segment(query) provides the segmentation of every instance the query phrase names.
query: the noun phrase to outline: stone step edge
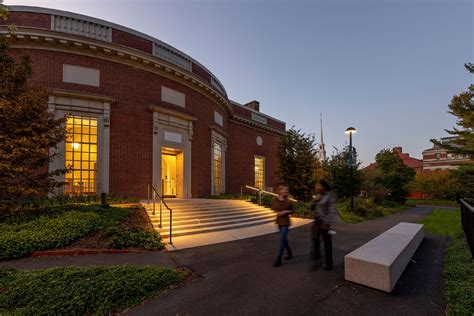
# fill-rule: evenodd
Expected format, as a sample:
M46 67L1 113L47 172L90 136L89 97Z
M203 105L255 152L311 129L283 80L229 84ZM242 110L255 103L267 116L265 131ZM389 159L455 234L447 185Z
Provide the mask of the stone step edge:
M219 226L210 228L190 230L185 231L181 231L175 232L173 229L173 237L189 236L212 232L229 230L248 227L262 225L274 222L273 218L272 220L263 220L243 223L228 225ZM163 240L169 238L169 231L163 231L159 233Z
M178 218L173 217L173 223L192 222L200 221L201 223L208 222L212 222L229 219L240 218L264 216L275 216L274 212L261 212L257 211L257 212L234 213L230 214L223 214L219 216L192 217ZM151 223L155 223L159 222L159 216L151 217L150 218ZM162 217L162 222L169 222L169 217Z
M270 219L270 218L274 219L276 217L272 214L268 214L270 215L255 216L244 218L238 218L230 220L226 220L210 222L202 223L196 223L182 224L180 225L176 223L173 223L173 229L180 230L188 228L199 228L208 227L219 226L232 223L247 222L262 219ZM164 222L162 228L160 228L164 230L169 229L169 222ZM153 224L154 227L158 226L158 224Z

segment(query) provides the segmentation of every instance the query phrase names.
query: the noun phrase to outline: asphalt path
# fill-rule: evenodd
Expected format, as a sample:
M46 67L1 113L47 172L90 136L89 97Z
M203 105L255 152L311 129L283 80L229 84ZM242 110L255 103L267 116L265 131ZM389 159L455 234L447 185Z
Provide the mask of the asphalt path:
M191 269L202 275L201 279L147 301L135 308L128 311L128 315L444 315L445 307L442 274L444 255L447 241L444 237L426 236L394 289L390 294L345 281L344 277L343 256L399 222L418 222L425 216L432 211L433 207L415 207L390 216L357 224L338 223L336 227L337 233L333 239L334 256L335 266L333 271L325 271L321 268L314 270L309 254L311 246L309 225L291 230L289 236L295 257L278 268L272 267L278 247L278 235L274 234L214 245L173 252L173 262Z

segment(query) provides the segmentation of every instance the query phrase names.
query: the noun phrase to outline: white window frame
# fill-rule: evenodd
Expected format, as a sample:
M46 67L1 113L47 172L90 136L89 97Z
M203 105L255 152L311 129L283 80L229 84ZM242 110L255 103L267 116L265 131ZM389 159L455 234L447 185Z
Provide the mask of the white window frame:
M69 96L49 96L48 111L55 114L55 118L64 118L69 115L87 116L97 118L98 137L97 142L97 147L96 194L109 193L109 168L110 138L110 105L111 101L95 101L92 96L90 100L84 100L84 96L79 97ZM58 153L55 159L52 160L49 165L49 170L52 171L65 168L65 141L61 141L55 148L51 148L50 151ZM65 175L56 176L56 181L65 182ZM60 190L59 194L65 193L63 189Z

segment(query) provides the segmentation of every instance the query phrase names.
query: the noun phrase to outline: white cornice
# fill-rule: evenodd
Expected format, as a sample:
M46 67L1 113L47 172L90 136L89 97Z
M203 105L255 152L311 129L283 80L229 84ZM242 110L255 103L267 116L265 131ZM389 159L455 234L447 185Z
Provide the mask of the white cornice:
M190 60L194 63L198 65L206 71L223 87L222 83L219 80L212 72L203 65L193 58L185 53L166 43L158 39L141 32L135 30L121 25L96 18L84 15L71 12L54 9L40 7L30 6L15 5L11 6L7 6L9 11L24 12L38 13L68 17L102 25L140 37L163 46L182 55Z
M262 129L277 135L281 136L286 134L286 131L282 131L272 127L258 123L250 119L235 115L232 117L232 121L248 126L250 125L251 126L255 128Z
M30 48L66 52L84 55L134 66L160 75L182 83L196 90L201 92L219 105L232 116L233 112L232 107L225 97L213 86L196 75L188 72L172 64L162 60L144 52L123 46L81 37L69 34L49 31L41 29L23 28L19 28L14 34L10 34L7 30L5 26L0 26L0 35L10 37L10 48Z

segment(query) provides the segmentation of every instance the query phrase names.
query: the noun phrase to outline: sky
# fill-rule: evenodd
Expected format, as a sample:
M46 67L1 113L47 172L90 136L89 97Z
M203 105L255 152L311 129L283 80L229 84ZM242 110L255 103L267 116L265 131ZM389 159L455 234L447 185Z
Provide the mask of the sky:
M326 0L322 1L238 0L204 0L200 1L166 0L60 0L5 0L6 5L32 5L70 11L110 21L145 33L161 40L188 54L212 71L223 84L230 99L243 103L258 100L262 112L285 121L288 128L294 126L306 133L314 133L319 142L319 115L323 112L324 140L329 155L336 149L347 145L348 139L344 132L347 127L354 126L358 130L352 139L364 166L370 164L380 149L400 146L413 157L421 158L422 151L432 146L430 139L446 136L444 129L453 127L457 120L447 112L449 102L454 95L467 90L473 78L464 68L464 62L474 62L474 0Z

